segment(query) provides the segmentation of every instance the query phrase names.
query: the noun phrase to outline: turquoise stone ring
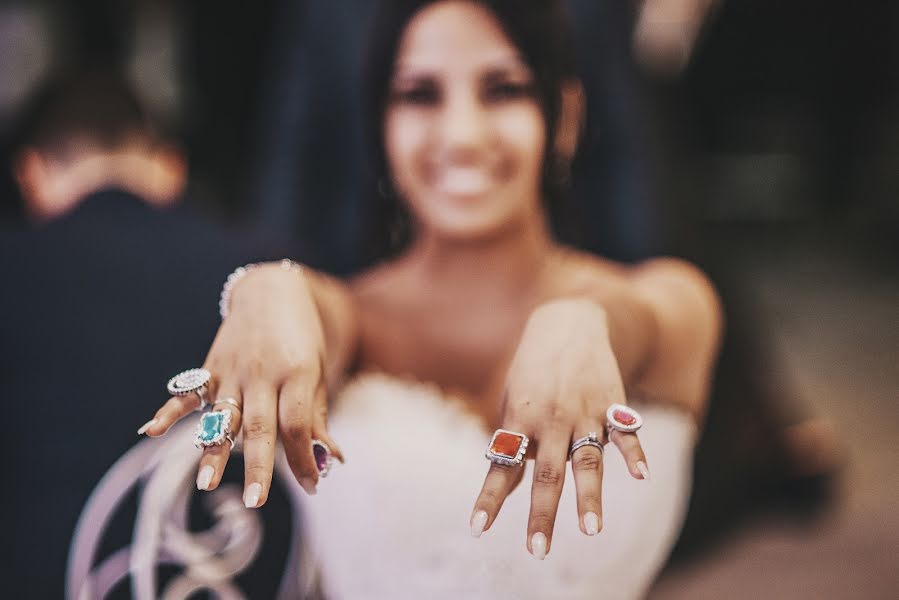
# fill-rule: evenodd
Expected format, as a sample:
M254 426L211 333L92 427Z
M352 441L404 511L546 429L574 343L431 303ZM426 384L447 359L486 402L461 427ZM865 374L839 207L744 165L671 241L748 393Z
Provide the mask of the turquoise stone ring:
M232 448L234 443L231 435L230 424L232 415L230 411L226 410L220 411L213 411L202 414L196 430L195 446L200 449L216 445L220 445L226 440L231 443Z

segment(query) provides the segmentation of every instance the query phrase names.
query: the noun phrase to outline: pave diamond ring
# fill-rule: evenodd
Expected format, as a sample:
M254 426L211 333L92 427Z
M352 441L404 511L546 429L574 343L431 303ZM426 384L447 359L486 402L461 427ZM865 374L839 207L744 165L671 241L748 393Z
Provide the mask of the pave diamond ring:
M208 370L200 368L194 368L179 373L170 379L167 384L167 390L171 395L182 397L195 393L200 400L198 410L202 410L207 406L206 395L208 384L211 378L211 374Z
M572 442L571 448L569 453L569 457L572 457L577 450L585 446L592 446L598 448L601 454L605 452L602 444L598 437L597 432L591 430L587 436L577 439Z

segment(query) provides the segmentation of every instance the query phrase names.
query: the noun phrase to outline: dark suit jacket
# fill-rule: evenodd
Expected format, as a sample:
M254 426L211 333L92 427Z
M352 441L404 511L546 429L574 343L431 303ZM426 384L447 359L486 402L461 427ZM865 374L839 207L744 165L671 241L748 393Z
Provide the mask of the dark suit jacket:
M202 364L219 322L217 301L224 278L238 265L273 256L184 210L157 211L125 192L110 190L90 196L71 214L40 229L0 233L0 392L3 401L1 446L4 459L3 492L0 496L0 520L4 539L0 564L0 595L11 598L62 598L66 560L72 531L86 498L106 470L139 439L135 432L166 399L165 382L174 372ZM268 597L279 581L283 564L274 560L251 578L264 582L258 597ZM110 530L105 547L111 551L129 542L131 526L125 519L120 530Z

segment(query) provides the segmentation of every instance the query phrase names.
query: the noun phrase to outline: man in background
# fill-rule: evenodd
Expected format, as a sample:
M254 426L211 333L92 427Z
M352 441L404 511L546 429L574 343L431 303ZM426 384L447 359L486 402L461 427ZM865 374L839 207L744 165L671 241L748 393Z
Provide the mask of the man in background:
M62 598L68 550L75 524L89 494L109 467L139 439L135 432L166 396L165 381L176 372L201 364L218 326L217 302L223 280L238 264L278 256L237 237L180 204L188 168L178 149L155 130L123 78L112 72L93 69L53 78L36 94L19 125L12 166L29 222L28 227L0 232L0 384L6 425L0 443L7 464L0 507L0 526L5 540L0 568L4 597ZM272 597L284 564L269 560L248 571L255 597ZM127 516L108 530L101 554L128 546L134 517ZM267 543L285 545L289 529L283 522L265 532ZM115 589L115 596L127 597L127 581Z

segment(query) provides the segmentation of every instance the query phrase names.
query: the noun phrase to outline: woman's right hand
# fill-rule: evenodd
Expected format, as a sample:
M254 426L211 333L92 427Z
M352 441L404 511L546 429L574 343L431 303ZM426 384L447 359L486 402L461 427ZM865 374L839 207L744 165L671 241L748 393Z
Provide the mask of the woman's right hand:
M276 263L257 265L234 285L228 315L221 325L203 367L213 375L206 395L210 404L231 398L242 408L221 402L214 409L232 411L231 430L234 437L242 432L245 469L244 502L248 508L265 504L271 485L277 436L280 435L289 464L296 479L307 493L314 494L319 475L312 449L312 439L318 439L326 443L335 457L342 461L342 455L327 431L327 398L324 331L308 275L298 268L284 268ZM196 393L181 397L172 397L156 412L154 419L141 430L151 437L163 436L176 421L195 412L198 404ZM198 489L211 490L219 485L231 449L229 442L205 448L200 464L197 482Z

